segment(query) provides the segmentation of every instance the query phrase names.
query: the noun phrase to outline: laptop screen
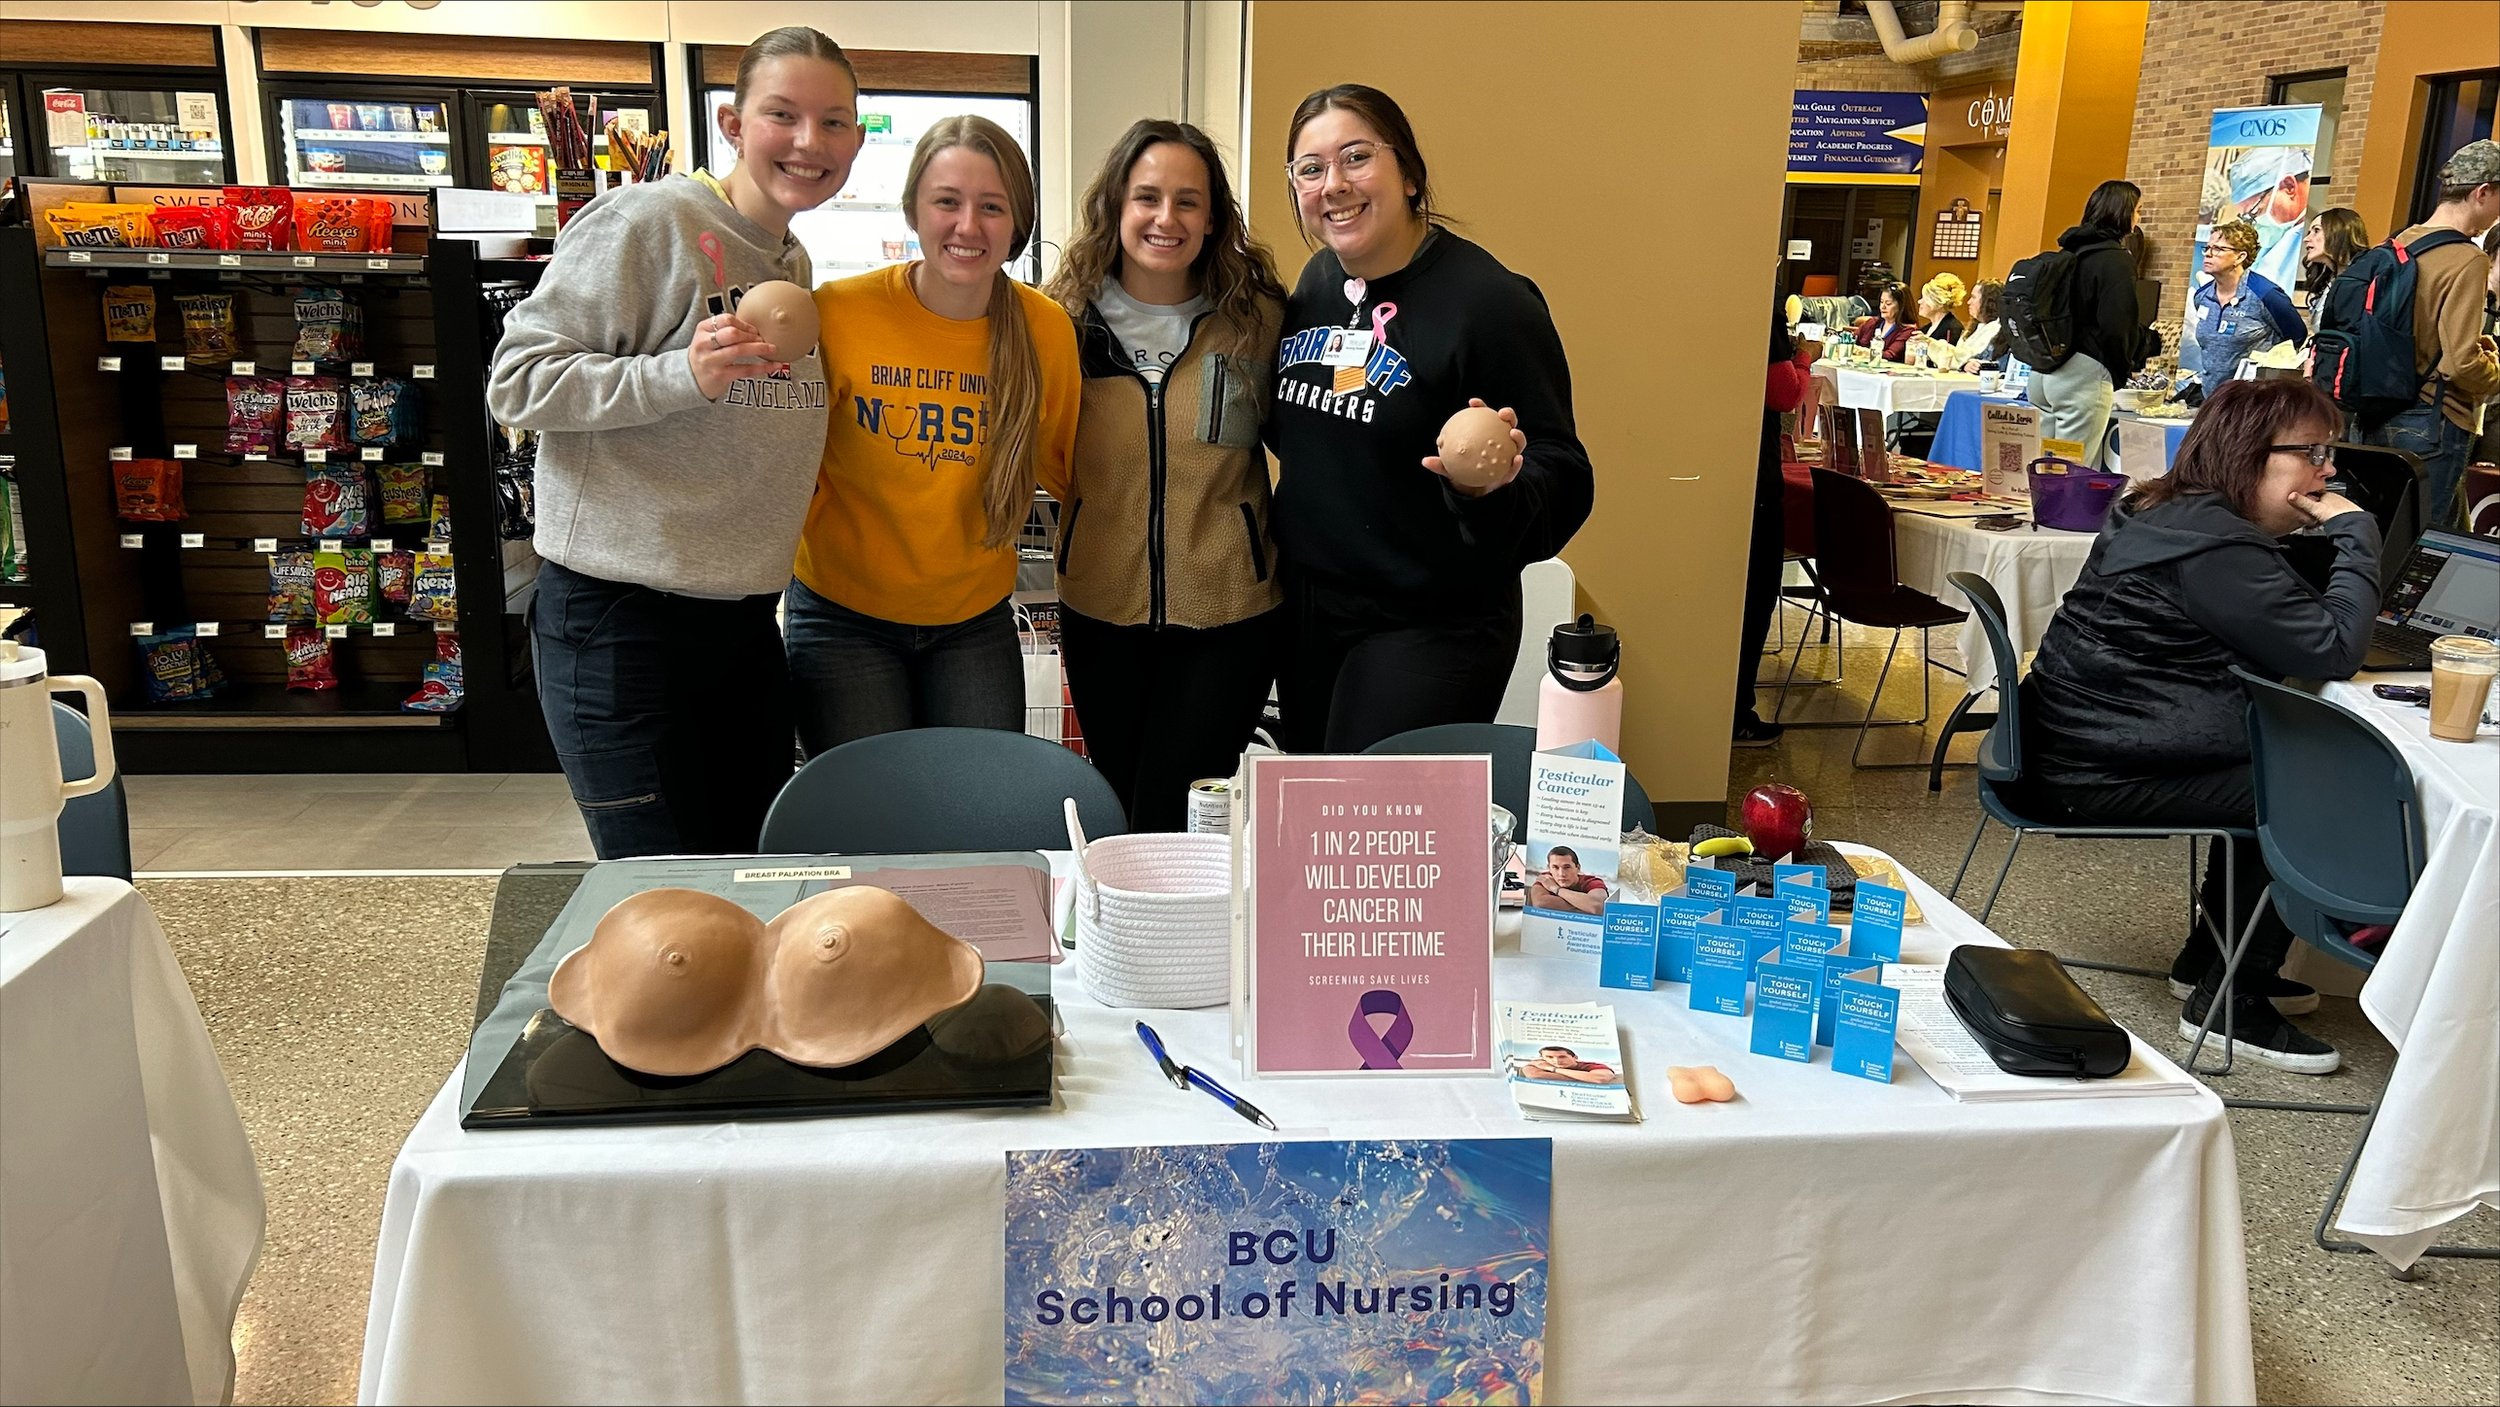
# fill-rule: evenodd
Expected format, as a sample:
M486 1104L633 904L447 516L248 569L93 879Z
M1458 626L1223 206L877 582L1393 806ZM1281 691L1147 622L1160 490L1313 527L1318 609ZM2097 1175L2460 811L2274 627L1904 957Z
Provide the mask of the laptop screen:
M2487 638L2500 637L2500 539L2465 535L2441 530L2426 530L2417 541L2397 582L2384 600L2379 620L2434 635L2469 634Z

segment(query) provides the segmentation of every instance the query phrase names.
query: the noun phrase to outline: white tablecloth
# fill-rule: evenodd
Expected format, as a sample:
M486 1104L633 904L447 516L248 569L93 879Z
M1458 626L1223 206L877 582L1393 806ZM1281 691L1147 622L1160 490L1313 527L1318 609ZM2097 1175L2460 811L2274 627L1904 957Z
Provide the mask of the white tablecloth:
M1812 366L1812 375L1834 382L1840 406L1878 411L1884 414L1941 412L1949 395L1956 390L1975 390L1979 384L1978 377L1959 373L1897 371L1880 372L1821 361Z
M2430 739L2426 711L2376 699L2365 680L2329 683L2324 696L2355 711L2389 736L2412 765L2422 809L2427 851L2424 873L2359 996L2362 1009L2399 1053L2336 1226L2372 1246L2400 1267L2410 1265L2443 1225L2481 1206L2500 1207L2500 842L2495 835L2495 815L2500 813L2500 732L2487 725L2470 745ZM2426 674L2401 677L2427 683Z
M1894 1086L1746 1054L1749 1022L1687 1011L1682 986L1650 994L1614 992L1643 1126L1527 1125L1497 1079L1299 1080L1236 1083L1294 1138L1550 1136L1555 1140L1547 1401L2253 1401L2238 1175L2228 1123L2213 1095L1960 1107L1902 1056ZM372 1402L999 1401L1003 1392L1003 1151L1014 1148L1248 1141L1262 1135L1207 1098L1176 1095L1138 1045L1130 1013L1092 1004L1069 964L1056 973L1066 1019L1055 1110L541 1131L461 1131L457 1071L412 1133L391 1173L359 1393ZM1599 996L1591 972L1504 945L1496 961L1504 996L1571 1001ZM1227 1070L1228 1013L1219 1009L1152 1016L1176 1058ZM1955 942L1994 941L1975 922L1914 880L1931 925L1910 930L1910 956L1936 960ZM1678 1106L1664 1088L1666 1066L1715 1062L1743 1094L1728 1106Z
M222 1402L233 1384L231 1337L237 1306L263 1239L263 1192L239 1115L192 996L149 906L126 882L105 878L71 878L64 899L45 909L0 917L0 1402Z
M1965 611L1969 601L1948 580L1950 573L1968 571L1983 577L1996 589L2006 609L2008 629L2016 649L2026 655L2036 650L2057 607L2079 577L2096 535L2029 526L2005 532L1979 530L1971 520L1936 517L1915 512L1915 503L1896 504L1892 518L1900 582ZM1961 629L1959 642L1970 693L1980 693L1995 683L1993 663L1979 619L1972 614Z

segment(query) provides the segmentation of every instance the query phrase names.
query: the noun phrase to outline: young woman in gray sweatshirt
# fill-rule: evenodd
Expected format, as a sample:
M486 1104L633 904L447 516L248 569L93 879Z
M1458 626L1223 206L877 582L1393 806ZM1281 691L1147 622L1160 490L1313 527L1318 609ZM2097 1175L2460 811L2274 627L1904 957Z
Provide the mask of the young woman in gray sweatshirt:
M792 695L774 607L787 582L826 435L827 381L815 347L785 362L733 311L746 288L776 279L813 287L809 258L788 232L791 214L820 205L841 189L861 144L856 77L838 45L813 28L772 30L747 48L719 125L740 157L725 177L702 173L625 187L597 198L567 222L536 292L511 313L489 377L488 406L500 423L538 432L536 551L543 560L530 610L534 665L550 736L599 856L754 852L764 814L793 769Z

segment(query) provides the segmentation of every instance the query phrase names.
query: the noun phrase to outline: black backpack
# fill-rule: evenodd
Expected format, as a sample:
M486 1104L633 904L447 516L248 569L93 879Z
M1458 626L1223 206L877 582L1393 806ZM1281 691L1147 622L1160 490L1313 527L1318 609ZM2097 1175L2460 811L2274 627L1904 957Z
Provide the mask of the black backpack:
M2412 306L2417 278L2416 263L2424 253L2454 243L2470 243L2466 235L2440 228L2402 247L2393 239L2358 256L2332 281L2321 303L2314 346L2313 381L2340 406L2355 415L2365 429L2375 429L2396 414L2420 402L2424 379L2417 369Z
M2098 249L2117 247L2114 241L2101 241L2075 250L2053 249L2016 262L2008 273L2003 296L2004 325L2014 356L2036 372L2054 371L2075 353L2078 322L2074 301L2076 278L2083 256Z

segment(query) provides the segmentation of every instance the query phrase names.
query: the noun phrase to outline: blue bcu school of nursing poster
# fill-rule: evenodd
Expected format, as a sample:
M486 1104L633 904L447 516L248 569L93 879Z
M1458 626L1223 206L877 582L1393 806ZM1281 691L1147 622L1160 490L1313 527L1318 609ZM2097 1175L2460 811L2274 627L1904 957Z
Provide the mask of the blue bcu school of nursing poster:
M1009 1404L1259 1402L1320 1404L1425 1401L1532 1404L1541 1400L1552 1158L1551 1139L1502 1139L1259 1143L1013 1151L1006 1153L1005 1399Z

